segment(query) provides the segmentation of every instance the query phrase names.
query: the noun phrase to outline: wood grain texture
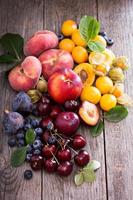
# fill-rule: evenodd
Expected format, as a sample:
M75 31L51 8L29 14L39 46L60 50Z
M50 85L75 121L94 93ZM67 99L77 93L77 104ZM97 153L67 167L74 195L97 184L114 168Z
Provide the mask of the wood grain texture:
M61 178L55 175L50 175L44 172L35 172L32 181L24 181L23 176L24 170L30 168L26 164L19 168L13 170L9 165L11 150L7 145L7 136L3 135L2 128L3 111L6 109L11 109L11 103L15 94L10 87L7 81L7 75L4 73L0 73L0 95L1 99L0 108L0 187L0 200L72 200L132 200L132 193L133 177L132 173L133 159L133 153L132 149L133 143L132 127L133 111L131 109L127 119L120 123L116 124L105 122L105 133L95 139L91 137L87 128L82 126L79 130L79 133L83 134L87 139L87 149L93 159L99 160L101 163L101 167L97 173L97 180L92 184L85 184L80 187L76 187L73 182L73 175L67 178ZM67 0L31 0L13 1L9 0L1 1L0 2L0 35L6 32L13 32L20 33L26 39L32 35L36 31L40 29L48 29L59 33L62 22L67 19L73 19L79 22L80 17L86 14L98 17L102 24L102 29L108 33L115 41L115 43L112 48L115 53L119 55L127 55L133 64L132 52L133 48L132 42L133 38L133 21L132 23L133 15L133 0L122 0L118 1L112 0ZM132 79L133 75L133 70L131 67L126 74L125 90L133 97L133 83Z
M10 161L11 151L7 144L7 137L2 132L2 123L0 123L0 200L24 200L28 199L39 200L41 199L41 172L34 174L33 181L29 182L28 181L24 181L23 177L23 173L25 169L30 168L26 164L21 167L16 169L12 169L9 165ZM0 1L1 16L0 21L0 34L7 32L19 33L26 38L30 36L37 30L43 28L43 1L39 0L29 1L14 1L8 0L6 1ZM0 86L0 94L1 98L0 109L1 114L0 119L2 122L3 114L4 109L11 109L11 103L13 98L15 94L10 87L8 83L6 74L2 73L0 76L1 83Z
M133 176L132 170L133 162L133 134L132 130L133 126L132 122L133 116L133 110L130 109L128 118L119 123L115 124L105 122L105 135L106 153L107 171L108 193L108 200L133 200L132 194ZM133 14L133 0L118 1L112 0L114 1L110 1L98 0L98 13L99 19L102 23L103 30L107 31L107 33L116 41L112 48L116 55L127 55L131 63L133 63L133 58L132 54L133 48L133 32L132 34L133 26L133 20L132 22ZM126 73L125 88L125 92L126 92L133 97L133 70L132 65Z
M97 172L97 180L95 183L91 184L84 184L84 185L80 187L76 187L73 182L73 180L74 172L71 177L65 178L61 178L57 176L53 175L50 175L44 172L43 177L43 200L45 200L47 194L47 199L50 200L79 200L83 199L96 200L106 200L106 187L104 159L104 144L103 135L95 139L90 136L89 133L88 128L86 128L83 127L78 131L86 137L87 141L87 145L88 144L86 148L90 154L92 158L93 158L100 161L102 165L101 169ZM91 15L97 17L97 6L96 2L91 0L90 1L82 0L84 1L76 0L71 0L67 1L63 0L58 1L54 0L48 0L50 1L46 1L45 5L44 14L44 28L52 30L56 32L56 33L60 33L60 28L63 21L67 19L75 19L78 23L82 15Z

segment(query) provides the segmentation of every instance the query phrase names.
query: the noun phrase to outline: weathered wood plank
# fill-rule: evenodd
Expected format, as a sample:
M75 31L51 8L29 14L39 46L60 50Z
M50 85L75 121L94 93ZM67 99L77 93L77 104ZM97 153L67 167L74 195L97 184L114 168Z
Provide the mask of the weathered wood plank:
M132 173L133 159L133 153L132 149L133 143L132 127L133 111L130 109L129 115L127 119L117 124L113 124L111 123L105 122L105 132L106 150L107 172L108 194L108 200L129 200L133 199L132 194L133 177ZM112 48L117 55L127 55L131 63L133 63L133 59L132 55L133 47L132 40L133 42L133 36L132 32L133 28L133 9L132 11L133 5L133 0L114 1L116 0L109 1L99 0L98 3L98 7L99 19L102 23L103 30L108 32L107 33L116 41ZM126 71L125 91L133 97L133 70L132 65L127 73Z
M85 184L82 186L78 188L74 186L73 179L73 175L67 178L61 178L57 176L46 174L44 171L43 178L43 199L54 200L74 200L74 199L78 200L82 199L97 200L105 200L106 198L106 185L105 176L104 153L104 144L103 135L95 139L90 137L89 133L88 128L82 128L78 131L82 134L86 136L88 145L86 147L90 153L92 157L100 161L102 165L100 170L97 173L97 180L95 183L88 185L90 184ZM59 33L62 22L67 19L73 19L79 22L80 17L86 14L90 15L97 16L97 6L95 1L88 1L84 0L82 1L78 0L68 1L62 0L58 1L54 0L48 0L50 1L46 1L45 5L44 14L44 28L56 31L56 33Z
M32 181L24 181L23 177L23 173L25 169L30 168L26 164L19 168L13 169L9 166L11 151L7 144L7 137L2 132L2 124L0 121L0 200L23 200L30 199L37 200L35 199L41 200L41 172L35 173ZM26 38L30 36L38 29L42 29L43 25L43 1L41 0L35 1L37 0L31 1L12 1L8 0L6 1L0 1L1 14L0 23L0 34L7 32L14 32L19 33ZM1 101L0 105L1 119L3 118L3 112L5 108L11 110L11 103L13 98L15 94L10 87L8 83L6 74L2 73L1 72L0 77L1 82L0 87ZM7 162L2 166L3 157Z

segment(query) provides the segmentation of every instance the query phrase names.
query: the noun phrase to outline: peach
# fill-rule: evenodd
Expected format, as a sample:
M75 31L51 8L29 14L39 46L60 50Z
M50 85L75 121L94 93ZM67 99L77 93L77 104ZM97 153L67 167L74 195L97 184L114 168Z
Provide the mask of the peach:
M37 57L44 51L49 49L54 48L58 45L58 38L55 33L47 30L42 30L44 31L39 31L37 32L25 43L24 48L24 53L27 57L28 56L32 55Z
M100 116L99 117L99 112L97 106L94 104L87 101L84 101L81 106L79 110L79 115L84 122L89 125L94 126L96 125L98 121Z
M45 79L48 80L48 79L53 73L59 69L65 68L68 69L72 69L74 64L73 59L70 53L64 50L55 49L52 49L48 50L42 53L39 57L39 59L42 65L42 73Z
M82 86L83 86L82 82L80 78L75 72L70 69L63 69L58 71L57 71L51 75L51 76L48 81L48 91L51 97L57 102L62 104L66 102L68 100L73 100L77 99L80 95L82 90Z
M22 63L11 70L8 77L9 82L12 88L17 91L27 91L35 87L38 81L41 74L42 68L40 61L35 57L33 56L27 56Z

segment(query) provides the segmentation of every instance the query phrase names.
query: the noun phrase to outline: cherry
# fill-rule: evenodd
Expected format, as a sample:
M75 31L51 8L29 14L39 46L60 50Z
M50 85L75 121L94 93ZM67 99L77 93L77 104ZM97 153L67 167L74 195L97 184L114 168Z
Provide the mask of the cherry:
M79 102L75 100L68 100L70 101L66 101L64 105L66 111L74 111L78 110L79 106Z
M42 169L43 164L43 160L42 156L38 155L34 155L31 157L30 164L32 169L34 170L38 170Z
M58 151L57 154L57 159L60 161L70 161L71 159L71 151L67 148L68 149L63 149Z
M63 162L58 165L57 172L60 176L69 176L67 175L71 174L72 170L73 170L73 166L71 162L67 161L66 161L64 162Z
M83 167L84 166L89 162L90 158L90 157L87 151L83 150L80 150L76 156L74 157L75 163L79 166Z
M61 135L62 134L63 134L68 137L72 135L77 129L79 125L80 121L78 115L73 112L60 112L55 121L55 126Z
M49 114L51 110L51 106L50 103L48 103L44 102L44 103L40 101L37 105L38 114L41 116L43 116Z
M55 172L57 168L57 166L58 166L56 161L54 160L52 159L54 158L51 158L45 161L44 162L44 166L46 171L50 173Z
M78 134L74 136L73 139L72 143L71 143L73 148L78 150L79 149L83 148L86 144L86 140L85 139L82 135Z
M55 105L56 106L52 106L50 116L52 119L55 119L61 111L62 111L60 107Z
M49 103L51 103L48 95L44 95L46 96L42 96L41 101L43 103L51 104Z
M49 139L51 136L50 132L46 130L45 130L42 135L42 139L43 143L47 143Z
M42 150L42 155L43 153L44 157L49 158L53 156L53 154L55 154L56 149L55 145L45 145Z
M40 123L40 124L43 129L47 129L48 124L51 123L52 123L52 119L49 117L45 117L47 118L43 118Z

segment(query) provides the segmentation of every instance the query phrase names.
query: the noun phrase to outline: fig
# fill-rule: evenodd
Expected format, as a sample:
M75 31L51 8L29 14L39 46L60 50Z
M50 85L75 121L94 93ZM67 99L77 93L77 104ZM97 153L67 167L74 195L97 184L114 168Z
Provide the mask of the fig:
M3 123L3 128L5 133L9 135L12 134L16 133L19 129L23 128L24 124L24 119L22 115L20 113L16 112L9 112L7 109L5 112Z

